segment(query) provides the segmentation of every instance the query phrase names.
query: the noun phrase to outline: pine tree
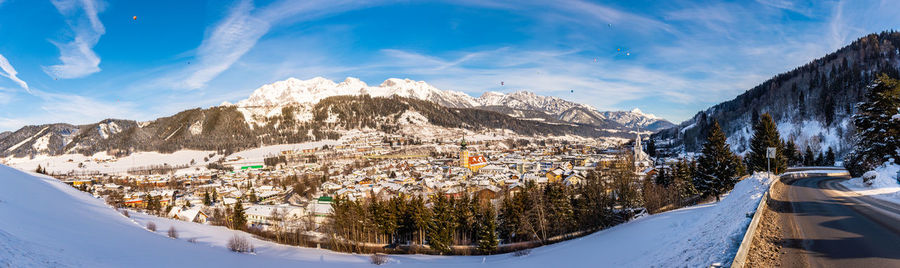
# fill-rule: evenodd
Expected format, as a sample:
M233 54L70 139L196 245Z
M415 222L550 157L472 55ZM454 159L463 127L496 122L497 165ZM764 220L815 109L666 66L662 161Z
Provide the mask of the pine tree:
M212 202L217 202L218 200L218 196L217 191L214 187L212 194Z
M232 216L232 221L234 229L243 230L246 225L246 218L245 211L243 207L242 202L238 199L234 206L231 214Z
M478 250L483 254L490 254L496 251L498 244L496 230L496 218L494 210L491 206L487 206L479 212L478 236Z
M423 244L425 240L427 228L431 219L430 210L425 207L424 200L419 196L413 198L410 202L408 209L412 222L412 227L416 235L415 241L419 244Z
M255 189L251 189L249 197L249 201L252 203L256 203L258 202L258 198L255 192Z
M738 172L740 161L736 155L731 152L726 141L725 135L722 131L717 121L713 121L707 141L703 146L702 153L698 160L698 173L695 179L697 188L703 196L714 195L718 203L720 194L727 192L733 187L739 174Z
M866 94L867 101L857 105L857 112L853 117L853 121L856 127L856 144L853 150L844 163L848 170L856 176L877 166L893 158L895 162L900 162L900 120L896 116L900 110L900 81L891 78L881 73Z
M807 166L814 166L815 164L815 156L812 151L812 150L808 145L804 154L804 165Z
M800 158L802 157L799 152L796 145L792 139L784 143L784 154L789 166L797 166L802 164Z
M500 238L508 243L513 241L516 237L516 233L520 228L520 222L519 207L516 206L515 198L507 193L502 200L499 217L499 226L498 230L500 234Z
M754 133L750 143L750 151L747 156L748 164L748 168L750 172L766 171L770 163L771 167L771 171L777 174L784 172L787 166L782 149L782 143L774 121L769 113L763 113L753 127ZM766 159L767 147L772 147L776 148L776 155L774 159Z
M657 150L656 145L654 139L650 138L652 139L649 139L646 149L649 156L652 157L656 157L657 155Z
M455 229L453 218L453 212L449 200L445 197L443 193L437 193L437 197L434 199L432 209L432 217L428 223L427 237L429 246L433 249L443 254L450 253L450 246L452 245L453 233Z
M832 148L830 147L829 147L825 155L825 165L829 166L833 166L834 165L836 160L835 157L836 157L834 152Z
M672 173L673 181L678 190L679 198L684 199L693 196L699 193L694 184L693 179L694 178L693 169L694 168L690 168L695 165L693 161L689 162L685 159L681 159L675 166Z
M666 168L660 168L655 176L655 180L654 181L657 185L661 185L665 187L667 187L671 184L673 180L672 175L668 173Z
M207 191L204 192L203 200L203 204L207 206L211 206L212 204L211 198L209 192Z
M566 186L561 183L550 183L544 187L544 195L547 209L548 219L552 219L555 223L550 226L551 237L568 232L574 225L574 214L569 193Z

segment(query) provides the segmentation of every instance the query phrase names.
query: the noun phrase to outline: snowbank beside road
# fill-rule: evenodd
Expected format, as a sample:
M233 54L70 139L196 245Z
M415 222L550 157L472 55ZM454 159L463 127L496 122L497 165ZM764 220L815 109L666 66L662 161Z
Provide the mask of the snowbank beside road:
M900 183L897 182L898 171L900 171L900 164L893 164L885 163L885 164L867 173L874 172L875 178L871 181L871 185L866 185L863 181L862 177L853 178L843 182L841 184L849 189L854 191L859 194L865 195L900 204Z
M333 252L325 250L280 245L251 238L257 255L232 253L224 247L229 237L237 232L220 227L134 214L130 220L107 206L103 202L53 179L26 173L0 165L0 244L0 266L24 267L41 266L108 267L181 267L190 266L213 267L282 267L293 266L316 267L371 267L368 256ZM512 267L626 267L675 266L698 267L716 263L728 264L736 251L753 211L773 178L757 174L738 183L733 191L719 203L696 206L649 216L580 238L534 249L530 255L519 257L508 254L485 256L390 255L389 267L466 267L479 266L495 268ZM176 226L180 239L171 239L165 236L169 226ZM157 232L153 233L143 228L149 220L157 224ZM196 244L186 241L195 238Z

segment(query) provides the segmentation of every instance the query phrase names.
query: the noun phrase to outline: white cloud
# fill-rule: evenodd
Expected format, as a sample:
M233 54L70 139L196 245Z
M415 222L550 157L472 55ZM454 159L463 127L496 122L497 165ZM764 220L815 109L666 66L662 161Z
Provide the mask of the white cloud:
M30 93L31 93L30 89L26 82L17 77L17 72L14 68L4 56L0 53L0 69L3 72L0 72L0 76L6 77L11 80Z
M97 15L102 9L101 4L93 0L51 0L53 4L66 21L74 33L74 39L66 43L51 41L60 51L60 64L43 67L46 73L55 78L66 79L83 77L100 71L100 59L93 50L100 38L106 32Z
M14 118L8 118L0 117L0 132L3 132L3 130L7 130L11 131L20 128L26 124L24 121Z
M257 41L269 30L270 24L264 20L251 16L250 11L254 8L249 1L243 1L232 9L227 17L214 27L210 35L203 41L198 50L199 63L194 71L184 82L183 88L196 89L205 87L206 83L227 69L255 45Z
M756 0L757 3L773 8L786 10L791 11L807 16L812 16L812 10L800 6L796 3L792 1L784 0Z
M366 6L373 3L367 3L352 1L278 1L256 11L251 1L244 0L234 7L224 19L216 24L197 50L199 64L189 70L190 75L183 79L176 87L190 89L197 89L205 87L207 83L229 68L251 49L255 46L258 40L263 36L277 23L303 21Z

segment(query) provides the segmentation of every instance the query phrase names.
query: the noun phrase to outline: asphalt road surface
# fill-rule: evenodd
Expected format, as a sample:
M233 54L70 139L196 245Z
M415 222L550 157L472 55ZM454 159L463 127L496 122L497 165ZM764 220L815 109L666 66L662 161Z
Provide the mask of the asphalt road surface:
M785 202L784 211L777 211L783 219L782 224L786 230L781 264L786 267L900 267L900 206L870 197L860 196L838 184L849 177L813 177L796 179L787 185L786 194L788 200L772 200L776 202Z

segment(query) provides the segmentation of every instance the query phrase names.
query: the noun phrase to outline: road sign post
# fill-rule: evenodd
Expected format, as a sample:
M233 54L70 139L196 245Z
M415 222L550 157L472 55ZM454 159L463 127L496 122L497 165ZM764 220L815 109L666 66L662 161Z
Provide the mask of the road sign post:
M775 158L776 154L776 148L774 147L767 147L766 153L767 163L767 172L769 172L771 173L770 163L770 159L771 159Z

